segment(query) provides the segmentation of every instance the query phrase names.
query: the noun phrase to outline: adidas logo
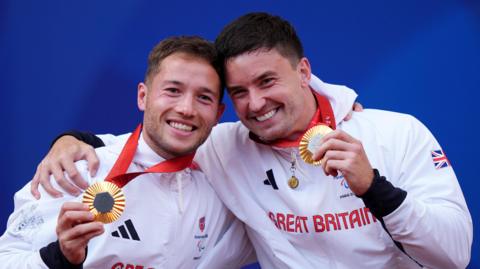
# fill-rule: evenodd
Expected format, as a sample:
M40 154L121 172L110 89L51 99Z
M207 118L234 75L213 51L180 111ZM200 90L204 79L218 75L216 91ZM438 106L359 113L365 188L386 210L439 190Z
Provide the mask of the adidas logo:
M124 221L125 225L121 225L119 226L117 231L112 232L111 235L115 237L120 237L126 239L130 239L138 241L140 241L140 239L136 230L134 226L132 221L130 219L128 220Z
M267 177L268 178L263 181L264 185L268 185L273 187L272 188L275 190L278 190L278 186L277 185L274 177L273 170L271 169L267 171L266 170Z

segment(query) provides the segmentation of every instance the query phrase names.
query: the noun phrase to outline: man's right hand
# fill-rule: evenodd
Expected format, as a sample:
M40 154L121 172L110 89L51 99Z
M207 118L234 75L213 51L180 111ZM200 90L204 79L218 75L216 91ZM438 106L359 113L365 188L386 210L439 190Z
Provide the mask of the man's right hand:
M88 210L88 206L82 203L76 202L67 202L62 205L57 224L56 231L60 246L60 249L65 257L70 263L78 265L84 261L86 257L86 248L90 239L103 233L104 229L102 222L95 222L93 214Z
M80 160L86 160L91 177L95 176L99 165L99 161L93 147L79 140L72 136L67 135L59 138L54 144L47 155L40 163L32 180L31 187L31 194L37 199L41 198L38 189L40 183L47 193L55 197L61 197L63 194L51 186L50 179L50 175L53 175L58 184L67 192L73 195L77 196L81 193L81 189L85 189L89 186L78 171L74 163ZM65 172L66 172L74 184L65 178Z

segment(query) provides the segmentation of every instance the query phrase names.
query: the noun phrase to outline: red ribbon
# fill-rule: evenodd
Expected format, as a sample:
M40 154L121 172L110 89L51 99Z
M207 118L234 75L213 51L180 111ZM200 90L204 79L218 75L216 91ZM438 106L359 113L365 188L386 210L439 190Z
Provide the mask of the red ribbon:
M121 188L138 176L148 173L170 173L179 171L191 166L195 153L190 154L163 161L153 166L142 172L138 172L126 173L132 161L138 146L138 141L142 128L142 124L139 124L138 126L128 139L119 156L106 178L105 181L111 182Z

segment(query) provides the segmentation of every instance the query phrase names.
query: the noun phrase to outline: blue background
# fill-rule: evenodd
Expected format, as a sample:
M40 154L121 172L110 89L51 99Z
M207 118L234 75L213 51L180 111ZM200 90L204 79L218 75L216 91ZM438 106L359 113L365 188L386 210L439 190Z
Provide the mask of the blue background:
M58 133L71 128L90 130L96 133L122 133L132 130L142 118L136 106L136 85L143 79L148 51L161 39L171 35L194 34L213 40L224 25L238 16L251 11L266 11L283 16L294 24L304 44L306 54L312 65L314 73L327 82L348 85L359 93L361 103L366 107L404 112L414 115L427 125L442 145L456 171L474 221L475 237L480 235L478 220L480 216L478 192L478 165L475 160L478 136L478 91L480 86L480 1L441 1L435 0L413 1L271 1L267 0L166 2L160 1L59 1L25 1L3 0L0 4L0 105L2 129L0 136L2 147L1 159L2 185L0 200L0 228L4 230L8 215L13 209L12 197L33 175L37 164L48 150L50 142ZM480 240L474 240L470 268L480 268ZM236 115L230 107L222 120L236 120Z

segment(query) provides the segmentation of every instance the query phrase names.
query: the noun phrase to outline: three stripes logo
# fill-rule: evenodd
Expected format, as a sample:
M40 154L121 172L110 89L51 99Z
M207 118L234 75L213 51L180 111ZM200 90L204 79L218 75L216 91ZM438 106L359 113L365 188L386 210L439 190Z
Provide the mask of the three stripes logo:
M267 185L271 185L273 189L278 190L278 186L277 185L274 177L273 170L271 169L267 171L266 170L267 177L268 178L264 180L264 184Z
M118 228L118 230L111 233L112 236L121 238L134 240L139 241L140 241L140 239L136 230L134 226L132 221L129 219L124 222L126 224L124 225L120 225Z

